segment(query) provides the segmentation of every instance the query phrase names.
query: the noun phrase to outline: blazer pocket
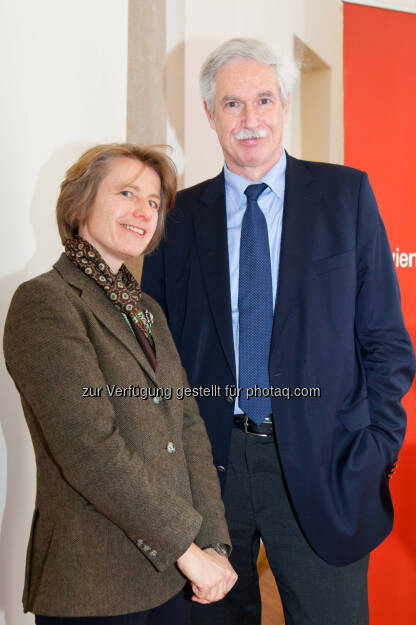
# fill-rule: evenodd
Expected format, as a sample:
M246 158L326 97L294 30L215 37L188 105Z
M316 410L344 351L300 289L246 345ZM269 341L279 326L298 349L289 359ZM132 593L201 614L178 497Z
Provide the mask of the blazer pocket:
M368 426L371 424L370 412L367 398L362 399L354 406L350 410L340 411L336 413L337 418L341 421L346 430L351 431L359 430Z
M355 248L344 253L322 259L314 261L313 264L315 271L318 275L324 274L330 272L334 270L340 269L346 266L351 265L355 262Z

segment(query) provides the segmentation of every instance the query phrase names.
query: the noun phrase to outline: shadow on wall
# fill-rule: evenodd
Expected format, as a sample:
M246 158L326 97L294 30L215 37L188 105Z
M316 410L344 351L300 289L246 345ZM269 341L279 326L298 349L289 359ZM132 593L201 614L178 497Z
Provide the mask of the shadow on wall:
M306 160L330 162L330 123L331 101L331 68L309 47L299 38L295 34L294 39L294 57L301 67L300 80L300 123L301 157Z
M167 55L165 86L166 106L168 125L174 130L177 142L172 144L176 150L180 144L183 153L180 158L186 159L186 169L185 176L181 176L179 182L179 188L192 185L217 175L222 170L224 158L216 133L211 128L206 118L203 103L200 96L199 75L200 69L208 54L219 45L219 41L214 36L210 38L201 36L197 38L193 37L188 37L185 42L180 43Z
M5 368L2 366L0 373L0 393L3 400L3 407L0 417L0 450L6 452L0 463L0 560L0 620L3 611L6 625L34 621L32 616L23 616L20 600L23 590L26 550L35 498L35 466L33 450L17 391ZM78 143L64 145L58 149L40 169L31 205L31 220L36 246L36 250L33 256L26 264L23 269L0 280L0 287L2 295L0 299L0 318L2 329L14 291L22 282L50 269L63 250L55 222L55 205L59 190L59 185L67 168L74 162L89 145ZM23 244L16 240L15 245L19 247Z
M185 142L185 44L181 41L169 54L166 59L163 81L163 88L166 106L167 120L167 133L166 140L167 144L172 146L173 150L173 156L178 172L178 189L183 188L184 182L184 170L185 162L184 158Z

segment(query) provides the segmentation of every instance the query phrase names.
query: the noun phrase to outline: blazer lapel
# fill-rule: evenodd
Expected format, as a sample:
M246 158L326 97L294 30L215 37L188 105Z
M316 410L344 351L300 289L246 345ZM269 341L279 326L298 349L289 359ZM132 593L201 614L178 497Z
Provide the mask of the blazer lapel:
M86 276L69 260L65 254L62 254L54 267L64 280L81 291L81 297L86 304L100 321L134 356L153 382L158 385L157 377L140 346L137 340L120 313L101 291L101 290L91 279Z
M315 180L302 162L287 155L287 162L281 249L280 256L278 286L271 346L271 353L276 345L290 311L295 302L307 266L310 260L310 248L313 237L314 228L317 221L316 217L320 202L321 193Z
M211 180L204 190L200 197L201 206L194 212L193 219L201 265L204 280L214 321L224 353L235 380L235 360L232 327L231 304L228 251L224 177L223 173Z

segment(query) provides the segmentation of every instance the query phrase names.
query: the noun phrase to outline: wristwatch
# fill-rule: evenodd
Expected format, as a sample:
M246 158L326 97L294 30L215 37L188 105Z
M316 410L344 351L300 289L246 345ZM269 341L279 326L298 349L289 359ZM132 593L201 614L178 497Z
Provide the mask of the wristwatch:
M219 543L213 543L204 547L204 549L212 548L213 549L220 555L228 558L230 556L231 552L231 547L227 544L221 543L217 542Z

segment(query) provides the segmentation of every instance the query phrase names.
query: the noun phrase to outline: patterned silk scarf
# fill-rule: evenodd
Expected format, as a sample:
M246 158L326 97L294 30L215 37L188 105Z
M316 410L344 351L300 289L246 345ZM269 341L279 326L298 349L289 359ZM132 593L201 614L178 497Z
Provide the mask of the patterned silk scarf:
M130 322L133 331L154 371L157 365L155 346L151 333L151 327L153 323L153 315L147 310L140 308L141 290L135 278L123 264L116 276L111 270L97 250L87 241L77 235L65 241L65 250L67 257L89 277L101 287L106 295L116 308L126 315Z

